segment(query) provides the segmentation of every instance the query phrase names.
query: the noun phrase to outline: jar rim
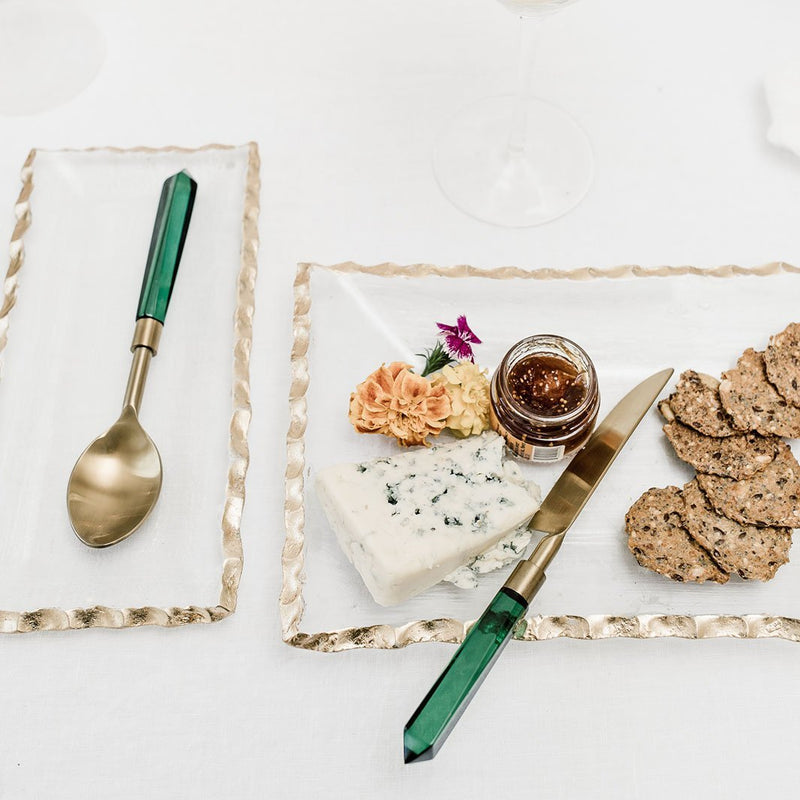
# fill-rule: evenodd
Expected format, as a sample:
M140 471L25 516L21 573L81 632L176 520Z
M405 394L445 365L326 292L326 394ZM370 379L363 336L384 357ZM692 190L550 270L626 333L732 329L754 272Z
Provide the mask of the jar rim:
M597 381L596 371L593 362L584 349L571 339L560 335L559 334L534 334L519 341L508 350L497 368L498 376L502 376L503 384L508 370L507 366L509 359L521 349L526 346L534 345L540 342L557 343L565 343L571 348L567 352L561 351L570 363L575 364L574 355L580 359L580 363L576 364L588 377L586 395L580 404L570 411L560 415L544 415L533 412L526 406L518 402L509 392L506 396L506 401L516 414L525 419L534 421L543 425L556 425L566 423L584 413L594 401L596 393Z

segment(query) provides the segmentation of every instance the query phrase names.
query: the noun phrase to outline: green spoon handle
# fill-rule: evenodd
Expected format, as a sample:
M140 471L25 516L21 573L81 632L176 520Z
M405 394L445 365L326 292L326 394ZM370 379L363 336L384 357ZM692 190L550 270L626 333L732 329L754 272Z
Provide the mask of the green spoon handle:
M510 638L515 626L525 613L528 603L514 591L503 586L471 629L450 662L408 722L404 731L405 763L433 758L444 742Z
M164 322L181 258L195 199L197 184L184 170L167 179L163 185L150 245L137 311L137 320L146 317L152 318L163 324Z

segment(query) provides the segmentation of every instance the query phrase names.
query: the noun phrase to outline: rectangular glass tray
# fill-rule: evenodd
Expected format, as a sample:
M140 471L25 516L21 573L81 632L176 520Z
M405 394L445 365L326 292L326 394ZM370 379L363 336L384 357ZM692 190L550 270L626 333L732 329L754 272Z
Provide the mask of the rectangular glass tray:
M297 647L333 652L358 647L395 648L422 641L458 642L497 590L512 567L482 576L478 589L464 590L444 583L400 605L384 609L375 603L340 549L317 501L314 486L315 471L330 464L365 460L399 451L388 437L356 435L347 419L348 398L355 385L384 361L403 360L419 366L418 352L435 342L436 321L452 322L462 312L484 343L476 348L476 361L492 371L511 344L532 333L561 333L587 349L597 368L602 399L601 416L630 388L657 370L674 366L675 377L688 368L717 375L732 366L746 347L764 348L769 335L800 319L797 303L800 269L781 262L750 269L732 266L707 269L686 267L549 270L441 268L428 265L364 267L349 262L330 267L301 263L296 277L286 492L286 539L283 555L283 588L280 600L284 640ZM677 459L661 430L662 419L652 408L570 531L516 638L529 641L565 637L591 640L612 637L777 637L800 641L800 556L794 556L769 583L745 582L734 576L727 584L678 584L640 567L627 549L624 514L643 491L653 486L684 485L694 472ZM566 463L523 467L526 475L547 493Z
M0 443L0 632L200 623L220 620L234 611L242 563L240 525L248 460L247 434L250 417L249 363L256 268L259 162L256 144L239 147L100 149L81 151L32 151L24 166L0 318ZM161 497L152 513L134 536L113 547L97 551L83 545L72 532L66 510L66 483L77 456L119 415L131 358L130 350L140 286L163 180L185 167L199 184L194 211L159 351L152 365L139 419L160 450L164 473Z

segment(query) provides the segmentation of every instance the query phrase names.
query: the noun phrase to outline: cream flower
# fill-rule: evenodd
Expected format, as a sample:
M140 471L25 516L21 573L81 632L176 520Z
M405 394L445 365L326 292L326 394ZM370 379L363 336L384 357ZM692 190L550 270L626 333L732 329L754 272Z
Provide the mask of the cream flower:
M395 437L402 446L427 444L427 435L438 435L445 426L445 422L451 410L451 404L446 389L442 386L435 388L429 380L410 371L410 365L400 362L382 366L368 376L350 396L349 419L359 433L379 433Z
M463 361L453 366L447 365L431 379L434 387L445 387L451 401L451 411L444 425L458 436L464 437L480 433L489 428L489 383L485 370L468 361Z

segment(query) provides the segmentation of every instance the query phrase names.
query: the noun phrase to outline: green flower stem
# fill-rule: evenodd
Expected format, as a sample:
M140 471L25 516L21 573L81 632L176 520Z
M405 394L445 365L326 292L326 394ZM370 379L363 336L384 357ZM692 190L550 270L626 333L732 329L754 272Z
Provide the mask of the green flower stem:
M416 354L420 357L425 358L425 364L423 370L420 374L424 377L439 371L444 367L454 362L454 360L446 350L441 342L437 341L433 348L431 348L422 353Z

